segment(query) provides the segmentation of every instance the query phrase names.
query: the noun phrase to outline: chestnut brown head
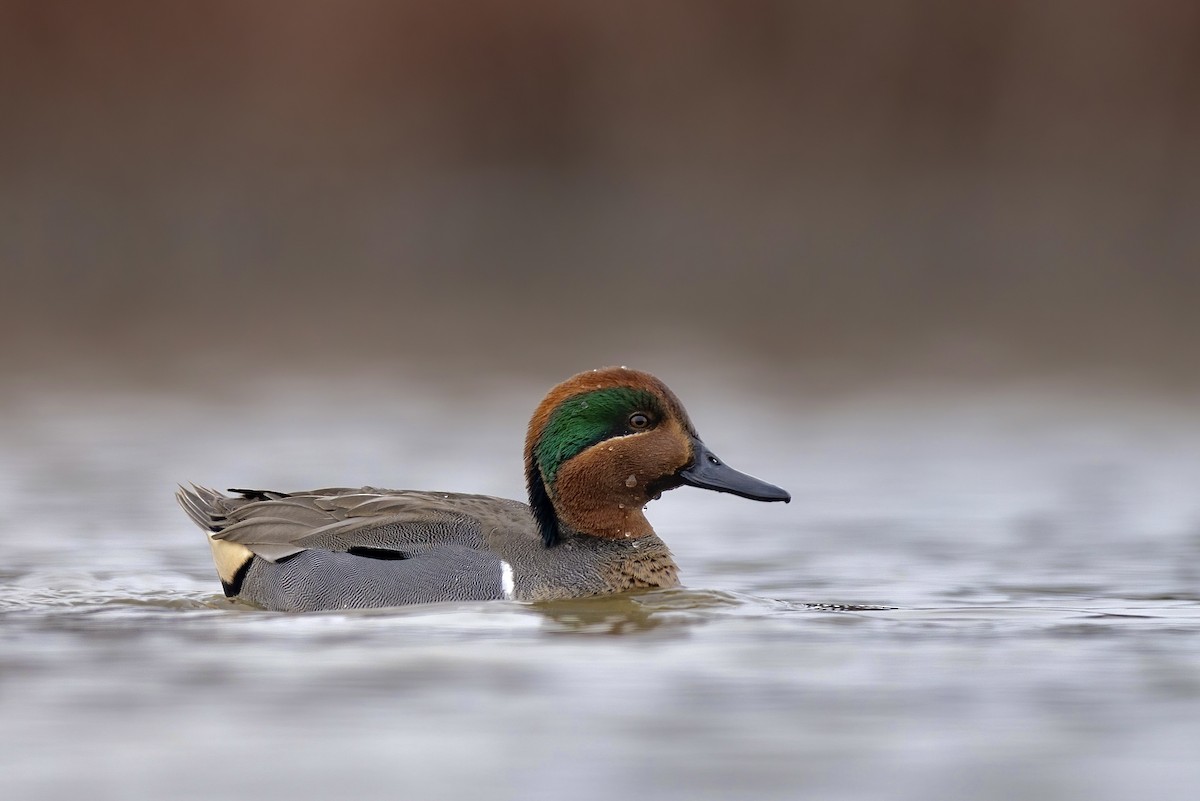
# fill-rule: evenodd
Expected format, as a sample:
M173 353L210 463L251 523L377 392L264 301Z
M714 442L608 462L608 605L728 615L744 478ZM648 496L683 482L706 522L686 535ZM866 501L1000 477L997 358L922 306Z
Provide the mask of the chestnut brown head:
M790 501L790 495L778 487L728 467L703 444L678 398L660 380L649 374L621 367L590 371L575 376L553 388L536 410L530 422L525 449L526 477L530 503L547 547L557 543L563 526L579 533L605 537L638 537L653 533L640 510L663 492L685 484L762 501Z

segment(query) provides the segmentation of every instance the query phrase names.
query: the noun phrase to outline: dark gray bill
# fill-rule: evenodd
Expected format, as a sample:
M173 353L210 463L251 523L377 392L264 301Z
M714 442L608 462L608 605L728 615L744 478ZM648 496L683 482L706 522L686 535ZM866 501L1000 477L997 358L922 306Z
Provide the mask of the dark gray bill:
M699 439L693 439L694 462L678 474L683 483L700 488L733 494L753 500L790 502L790 494L783 489L729 467L707 449Z

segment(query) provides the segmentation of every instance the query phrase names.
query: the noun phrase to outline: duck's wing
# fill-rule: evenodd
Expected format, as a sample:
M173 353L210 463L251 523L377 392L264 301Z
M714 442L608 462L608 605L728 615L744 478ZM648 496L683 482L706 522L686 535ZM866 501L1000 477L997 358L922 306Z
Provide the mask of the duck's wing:
M195 485L178 491L177 498L190 517L208 533L217 571L227 596L241 598L271 610L291 611L378 607L446 600L479 600L512 597L512 567L487 546L492 538L506 539L514 535L536 541L536 527L525 504L486 496L358 488L329 488L297 493L234 489L234 497Z
M279 562L307 550L342 552L379 559L406 559L439 546L485 549L486 528L529 526L527 507L515 501L487 496L370 488L329 488L293 493L258 490L230 490L238 495L230 496L196 485L178 490L177 499L189 516L217 542L235 544L270 562Z

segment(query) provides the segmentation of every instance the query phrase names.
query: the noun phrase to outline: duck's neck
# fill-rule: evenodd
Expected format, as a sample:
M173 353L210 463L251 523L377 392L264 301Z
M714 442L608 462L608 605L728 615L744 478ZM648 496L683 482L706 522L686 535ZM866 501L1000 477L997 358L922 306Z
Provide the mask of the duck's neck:
M619 540L641 539L654 536L655 532L639 505L630 506L622 503L589 505L560 502L554 505L560 531L604 539Z
M592 537L607 540L636 540L654 536L654 531L642 511L648 501L643 487L623 485L621 492L599 491L587 481L580 482L575 478L579 473L558 472L558 483L552 490L547 488L538 469L531 464L526 466L530 506L547 547L552 547L567 535Z
M643 512L642 506L621 503L593 503L565 502L561 499L552 500L547 492L530 492L531 507L547 547L552 547L564 539L586 537L607 540L638 540L654 536L655 532Z
M569 498L554 499L539 485L529 491L529 503L547 548L552 547L569 537L595 537L601 540L639 540L654 536L654 529L643 512L641 504L626 504L622 501L611 502L579 502Z

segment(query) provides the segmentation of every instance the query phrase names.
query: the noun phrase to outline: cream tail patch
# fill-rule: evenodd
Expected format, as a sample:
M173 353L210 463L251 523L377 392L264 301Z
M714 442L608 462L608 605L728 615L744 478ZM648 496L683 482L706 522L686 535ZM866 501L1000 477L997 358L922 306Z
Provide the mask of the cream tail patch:
M227 585L232 585L238 572L253 556L253 552L243 544L217 539L210 532L209 542L219 578Z

